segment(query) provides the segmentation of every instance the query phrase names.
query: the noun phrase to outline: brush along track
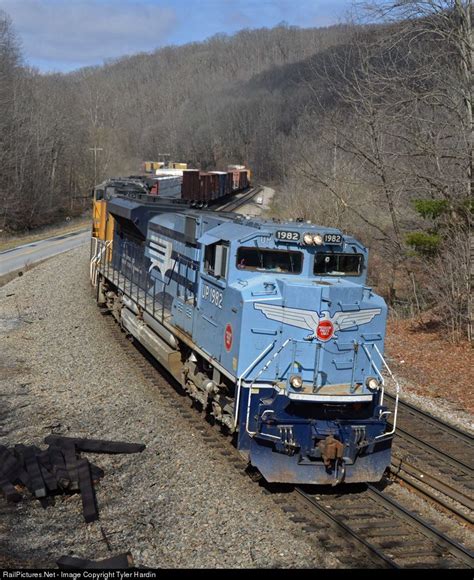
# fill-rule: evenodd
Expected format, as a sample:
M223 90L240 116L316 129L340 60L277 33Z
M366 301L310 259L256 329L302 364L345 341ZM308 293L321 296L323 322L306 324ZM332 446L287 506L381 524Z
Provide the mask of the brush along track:
M355 567L410 567L419 566L435 568L440 567L464 567L472 565L472 555L464 548L372 486L359 486L354 494L354 486L333 489L319 488L304 489L292 486L279 486L264 484L257 488L271 496L275 502L294 522L302 527L308 538L318 549L322 547L338 556L346 566ZM212 425L203 418L203 414L196 409L187 395L180 387L137 342L128 340L112 316L105 316L112 334L122 347L125 353L137 366L146 380L153 384L160 399L174 413L178 412L191 428L199 433L212 450L212 455L232 463L240 475L247 477L247 463L216 425Z
M474 506L472 499L474 487L473 475L474 453L474 437L407 403L400 401L399 405L396 435L393 448L391 470L394 475L419 492L440 504L466 523L473 525L472 511ZM386 394L388 401L393 405L394 398Z

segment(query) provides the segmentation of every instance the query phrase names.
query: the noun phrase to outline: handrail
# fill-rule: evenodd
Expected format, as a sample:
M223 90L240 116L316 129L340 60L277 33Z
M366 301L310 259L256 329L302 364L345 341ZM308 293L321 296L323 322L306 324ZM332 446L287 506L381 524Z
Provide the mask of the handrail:
M98 240L96 237L92 237L92 240L94 244L94 248L92 251L92 255L90 259L90 280L93 286L94 287L95 287L94 278L95 278L94 273L95 275L94 266L94 261L96 257L97 253Z
M371 355L367 350L365 344L362 343L361 345L365 352L368 358L372 368L378 376L381 382L382 386L384 386L385 382L384 378L377 366L373 360ZM374 343L373 346L377 346ZM383 398L383 393L382 396Z
M380 351L374 342L374 347L378 354L384 366L395 384L396 391L395 398L395 403L393 415L393 427L391 431L375 437L377 439L384 437L388 437L394 434L396 429L397 420L400 389L399 383L393 374L391 370Z
M249 425L251 398L251 389L258 379L268 368L289 342L300 342L296 340L288 338L284 342L256 375L249 386L249 394L247 402L246 421L246 431L251 437L257 433L249 430ZM395 407L393 414L393 425L392 430L377 436L373 439L378 439L391 437L395 432L397 423L400 386L376 344L372 344L373 348L375 349L388 373L394 382L396 387ZM237 425L240 397L240 393L242 386L242 380L259 361L270 351L274 344L273 341L251 364L238 379L238 389L236 401L236 411L234 421L234 426ZM381 394L380 405L383 401L385 380L383 376L374 361L371 354L364 343L360 344L364 350L370 362L371 366L380 378L381 384Z
M395 404L393 414L393 423L392 430L375 437L375 439L390 437L395 433L397 423L400 388L399 383L395 377L379 349L375 343L373 343L373 349L375 349L383 365L387 371L391 379L394 381L396 390L395 397ZM381 382L381 393L380 404L383 404L385 380L377 366L373 360L372 355L369 353L364 344L361 344L370 362L371 366L380 378Z
M97 287L97 267L103 256L112 243L112 240L104 241L93 238L95 241L94 255L90 261L90 277L93 287Z
M250 402L251 402L251 391L252 387L258 379L268 368L275 359L286 346L292 339L288 337L280 347L261 369L253 380L249 387L249 394L247 403L246 424L246 431L251 437L257 433L250 430L249 429Z
M272 341L260 355L254 360L240 376L238 380L237 387L237 391L235 407L234 422L234 428L237 426L239 410L239 406L241 386L243 378L247 375L264 356L274 347L275 341Z

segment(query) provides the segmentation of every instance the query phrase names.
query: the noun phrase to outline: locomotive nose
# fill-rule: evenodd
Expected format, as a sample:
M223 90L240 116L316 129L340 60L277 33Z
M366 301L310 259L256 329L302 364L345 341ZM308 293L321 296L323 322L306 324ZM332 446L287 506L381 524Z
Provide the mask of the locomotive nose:
M382 299L372 293L369 289L341 279L332 281L310 281L305 285L286 282L282 285L282 307L269 304L255 306L268 317L280 321L280 369L287 369L286 374L278 379L291 385L291 379L296 376L303 379L304 389L297 389L301 396L303 392L338 395L349 393L353 395L366 393L365 381L371 369L370 357L375 345L382 350L386 308Z
M333 318L337 312L356 312L363 308L364 294L364 287L339 279L333 281L321 280L310 280L307 284L295 283L285 281L282 285L281 291L285 308L313 312L312 319L306 321L307 330L311 331L314 337L323 342L333 338L336 329Z

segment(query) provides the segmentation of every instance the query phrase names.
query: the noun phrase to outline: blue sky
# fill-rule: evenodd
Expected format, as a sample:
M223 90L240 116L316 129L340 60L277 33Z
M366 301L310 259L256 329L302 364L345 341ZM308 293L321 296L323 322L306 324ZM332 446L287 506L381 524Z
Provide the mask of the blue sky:
M283 21L289 24L305 27L314 26L328 26L345 20L351 8L352 0L77 0L0 0L0 7L10 15L20 40L26 62L45 72L54 71L69 71L82 66L101 64L104 60L138 52L151 51L161 46L202 40L217 33L231 34L243 28L272 27Z

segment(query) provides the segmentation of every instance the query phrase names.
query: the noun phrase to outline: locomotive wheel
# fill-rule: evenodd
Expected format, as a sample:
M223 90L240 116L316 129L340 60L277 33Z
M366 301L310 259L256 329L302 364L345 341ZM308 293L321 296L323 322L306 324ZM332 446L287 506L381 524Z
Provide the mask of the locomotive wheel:
M249 464L246 469L245 471L252 481L257 482L261 481L263 478L263 476L258 469L250 464Z

